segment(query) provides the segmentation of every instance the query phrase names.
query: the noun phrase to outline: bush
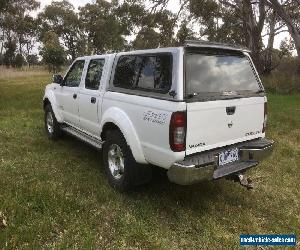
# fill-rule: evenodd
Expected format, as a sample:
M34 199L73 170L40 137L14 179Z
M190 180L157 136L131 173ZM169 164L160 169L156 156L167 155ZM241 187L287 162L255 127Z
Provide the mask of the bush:
M300 78L299 69L300 65L299 61L295 58L283 58L282 61L276 70L272 71L272 73L271 74L262 76L262 80L265 87L268 92L280 94L289 94L300 93Z
M29 54L27 57L27 62L29 67L35 65L39 64L38 63L38 56L35 54Z
M300 93L300 76L298 75L289 75L288 73L280 72L275 72L267 76L262 76L262 79L264 86L268 92L280 94L289 94Z
M25 60L22 54L17 54L15 58L15 60L14 64L16 68L20 68L24 65L25 61Z
M300 70L299 72L300 64L300 60L296 57L283 57L278 67L277 67L276 71L281 72L283 72L289 74L290 76L292 75L296 75L300 76Z

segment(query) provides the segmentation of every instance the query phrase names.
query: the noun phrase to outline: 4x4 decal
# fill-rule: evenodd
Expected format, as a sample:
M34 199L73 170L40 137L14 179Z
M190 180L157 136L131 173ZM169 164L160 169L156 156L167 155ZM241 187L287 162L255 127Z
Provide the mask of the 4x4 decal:
M166 123L167 115L166 113L158 113L150 110L146 112L145 112L143 116L143 120L146 121L153 123L156 123L162 125Z

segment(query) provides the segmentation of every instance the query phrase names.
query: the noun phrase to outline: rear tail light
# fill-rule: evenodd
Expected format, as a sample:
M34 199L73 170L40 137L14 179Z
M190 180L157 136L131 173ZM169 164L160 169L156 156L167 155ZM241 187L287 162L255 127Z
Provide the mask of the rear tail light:
M184 112L176 112L172 114L170 123L169 138L170 147L174 152L178 152L185 151L185 147L186 127L186 113Z
M263 126L262 133L265 133L267 124L267 102L265 102L264 105L264 121Z

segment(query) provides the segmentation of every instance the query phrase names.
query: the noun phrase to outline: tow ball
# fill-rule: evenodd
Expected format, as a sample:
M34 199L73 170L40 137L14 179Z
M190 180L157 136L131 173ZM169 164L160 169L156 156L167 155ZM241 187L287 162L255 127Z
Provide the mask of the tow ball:
M239 182L241 186L243 186L247 188L248 190L253 189L254 185L253 186L253 182L250 177L245 177L245 175L241 174L233 174L235 175L231 175L226 179L233 180L235 182Z

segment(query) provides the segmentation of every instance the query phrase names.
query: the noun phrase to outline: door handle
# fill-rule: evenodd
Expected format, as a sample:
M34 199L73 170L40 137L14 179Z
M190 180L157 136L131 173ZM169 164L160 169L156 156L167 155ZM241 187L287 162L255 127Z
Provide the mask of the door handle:
M77 98L77 94L73 94L73 99L76 99Z
M91 103L95 104L96 102L96 98L95 97L91 97Z

